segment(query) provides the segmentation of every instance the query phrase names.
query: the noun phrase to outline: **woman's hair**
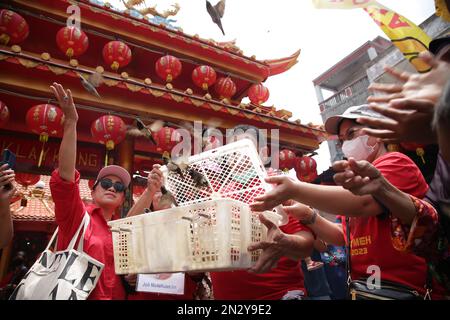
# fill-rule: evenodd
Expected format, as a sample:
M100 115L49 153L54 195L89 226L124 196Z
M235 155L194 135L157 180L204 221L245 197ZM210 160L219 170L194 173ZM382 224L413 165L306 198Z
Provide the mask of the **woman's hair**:
M444 88L443 93L440 99L435 108L434 115L433 124L433 128L436 129L440 126L450 126L450 80L449 80Z

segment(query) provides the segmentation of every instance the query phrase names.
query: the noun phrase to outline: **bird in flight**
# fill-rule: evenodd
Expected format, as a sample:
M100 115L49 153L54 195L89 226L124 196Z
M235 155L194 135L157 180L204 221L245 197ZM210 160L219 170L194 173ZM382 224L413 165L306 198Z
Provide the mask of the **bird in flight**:
M221 21L221 18L223 18L225 9L225 4L226 0L222 0L220 1L214 6L207 0L206 1L206 7L209 14L210 15L213 22L218 25L218 26L221 30L224 36L225 34Z

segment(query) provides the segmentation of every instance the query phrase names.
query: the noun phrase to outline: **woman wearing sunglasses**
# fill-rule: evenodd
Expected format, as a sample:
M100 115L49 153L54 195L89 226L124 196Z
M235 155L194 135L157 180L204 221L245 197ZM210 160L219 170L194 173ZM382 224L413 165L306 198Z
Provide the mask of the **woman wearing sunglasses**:
M113 165L105 167L99 172L92 191L93 205L85 206L80 195L79 185L80 173L75 169L77 144L77 133L76 129L78 116L70 90L66 90L59 84L53 82L52 90L57 99L64 114L64 132L60 146L58 167L52 174L50 185L52 195L55 205L55 216L59 229L57 250L65 250L79 226L86 212L90 215L90 221L84 237L84 251L91 256L104 264L104 268L95 288L88 299L99 300L125 299L126 295L122 280L119 276L115 274L112 238L107 222L111 220L116 209L123 204L125 197L124 192L131 180L129 173L122 167Z

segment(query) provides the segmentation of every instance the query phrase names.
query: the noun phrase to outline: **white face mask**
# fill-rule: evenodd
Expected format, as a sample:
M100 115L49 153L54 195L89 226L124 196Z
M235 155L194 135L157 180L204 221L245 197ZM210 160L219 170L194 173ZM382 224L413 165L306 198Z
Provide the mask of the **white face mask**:
M351 157L358 161L363 160L367 160L374 151L375 150L374 146L369 146L367 143L370 136L364 135L348 141L344 141L342 148L343 153L347 158Z

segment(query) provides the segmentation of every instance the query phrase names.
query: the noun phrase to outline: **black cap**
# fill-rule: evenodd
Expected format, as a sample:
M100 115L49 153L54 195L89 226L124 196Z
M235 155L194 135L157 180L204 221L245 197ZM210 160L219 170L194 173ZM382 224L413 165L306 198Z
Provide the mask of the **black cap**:
M430 43L429 46L429 51L435 55L437 55L441 49L447 45L450 45L450 33L447 34L438 38L433 39Z

